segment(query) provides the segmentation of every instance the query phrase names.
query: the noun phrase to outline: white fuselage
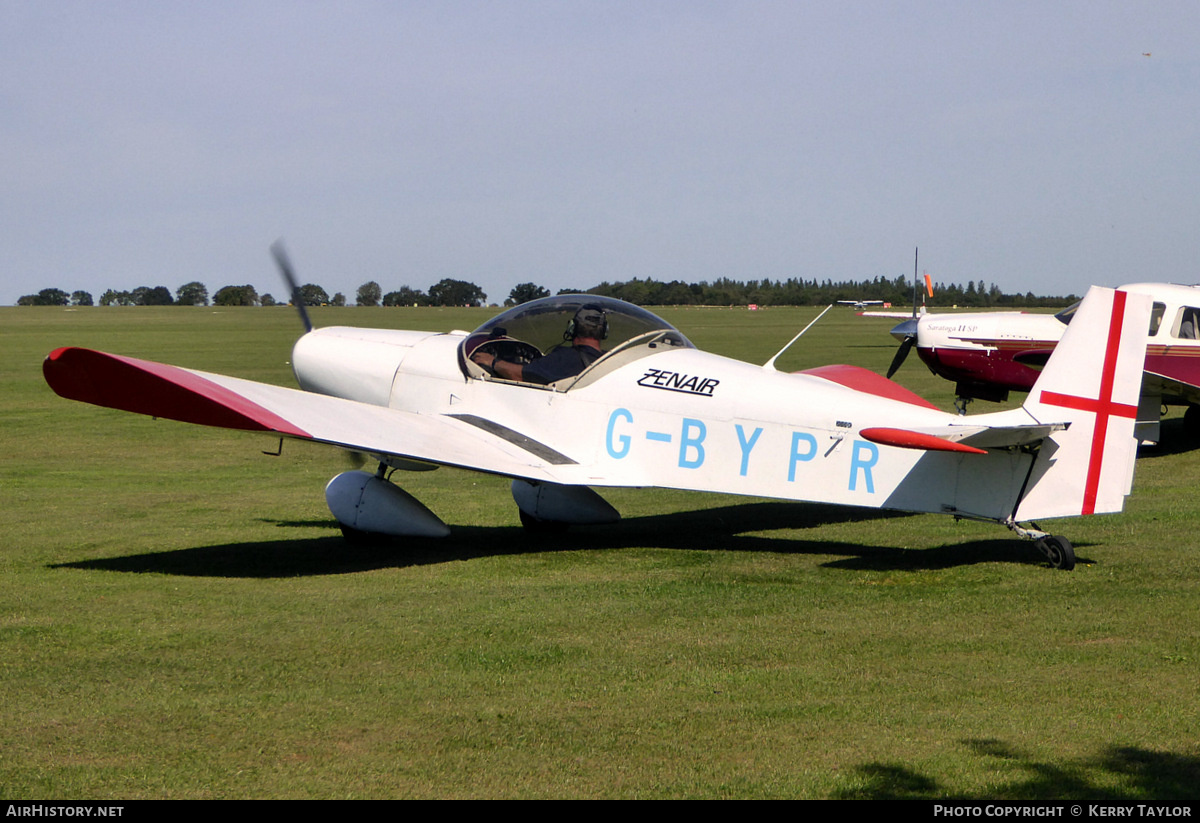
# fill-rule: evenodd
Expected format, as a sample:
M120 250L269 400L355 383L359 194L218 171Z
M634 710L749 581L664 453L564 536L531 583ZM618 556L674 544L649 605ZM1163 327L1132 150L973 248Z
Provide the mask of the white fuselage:
M865 393L814 375L783 373L690 348L665 348L653 353L635 352L564 390L469 376L457 353L465 335L332 329L316 330L298 341L292 361L303 388L420 414L486 421L530 442L529 448L561 456L555 481L575 486L656 486L841 504L935 512L956 511L1000 520L1011 513L1031 456L1018 451L969 455L891 448L862 439L860 430L875 426L910 428L948 425L962 419L925 405ZM957 482L964 461L972 474L972 483Z

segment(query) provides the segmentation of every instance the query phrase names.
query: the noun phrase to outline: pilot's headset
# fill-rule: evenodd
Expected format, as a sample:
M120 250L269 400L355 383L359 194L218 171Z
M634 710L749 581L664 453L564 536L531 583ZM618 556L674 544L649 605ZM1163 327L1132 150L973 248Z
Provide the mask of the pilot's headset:
M607 338L609 329L606 312L599 306L592 304L588 304L581 307L575 314L567 326L563 336L564 341L572 341L576 336L593 337L602 341Z

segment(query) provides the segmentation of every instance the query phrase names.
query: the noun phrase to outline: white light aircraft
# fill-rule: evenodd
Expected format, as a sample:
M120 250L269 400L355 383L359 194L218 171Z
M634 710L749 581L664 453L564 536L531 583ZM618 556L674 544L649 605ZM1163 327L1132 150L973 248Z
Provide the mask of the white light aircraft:
M856 309L864 309L868 306L873 305L884 305L884 301L880 300L840 300L836 302L840 305L849 305Z
M1021 409L966 417L944 412L880 375L854 366L829 366L791 373L698 351L679 330L642 308L590 295L560 296L526 303L500 314L473 332L438 333L333 327L309 330L294 345L292 363L300 391L79 348L58 348L44 360L44 378L65 398L176 420L320 442L374 456L378 472L348 471L332 479L325 490L329 508L347 535L446 535L444 522L388 479L394 471L452 466L509 477L522 521L530 529L612 522L620 516L592 487L664 487L949 515L1000 523L1029 540L1059 569L1075 565L1070 541L1042 531L1033 520L1120 511L1131 488L1137 443L1133 431L1151 301L1144 295L1093 287ZM587 356L564 341L564 327L581 349L579 325L603 319L599 353ZM536 372L563 355L579 359L575 374L535 384Z

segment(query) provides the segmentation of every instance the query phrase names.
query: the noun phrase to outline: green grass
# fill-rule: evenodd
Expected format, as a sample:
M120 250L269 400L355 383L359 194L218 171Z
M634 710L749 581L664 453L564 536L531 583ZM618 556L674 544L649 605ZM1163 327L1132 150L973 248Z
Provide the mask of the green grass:
M504 480L448 470L404 476L402 484L454 527L450 539L367 549L345 546L323 502L322 485L347 464L337 451L288 442L278 458L271 439L159 421L60 400L41 381L39 362L56 345L82 345L286 384L297 321L288 310L0 308L4 536L0 562L0 798L680 797L1190 799L1200 781L1197 710L1200 655L1198 453L1183 447L1177 420L1167 424L1168 445L1144 453L1126 514L1056 523L1077 546L1079 568L1056 573L1003 528L933 516L910 516L657 490L605 490L624 521L536 542L523 535ZM662 311L701 347L762 363L817 312L809 309ZM847 361L884 371L894 351L889 322L833 311L781 360L781 369ZM474 328L489 311L350 308L314 311L315 322L435 329ZM913 356L899 377L914 390L948 407L953 386L929 375Z

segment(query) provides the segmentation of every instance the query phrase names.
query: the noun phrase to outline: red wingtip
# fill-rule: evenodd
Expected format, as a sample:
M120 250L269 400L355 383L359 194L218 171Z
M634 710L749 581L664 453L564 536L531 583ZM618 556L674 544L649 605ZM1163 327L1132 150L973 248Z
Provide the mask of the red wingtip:
M53 350L43 362L44 377L51 388L62 397L101 406L196 424L251 431L270 431L295 437L310 438L308 434L283 418L240 395L190 371L169 365L118 356L81 348L66 347Z

